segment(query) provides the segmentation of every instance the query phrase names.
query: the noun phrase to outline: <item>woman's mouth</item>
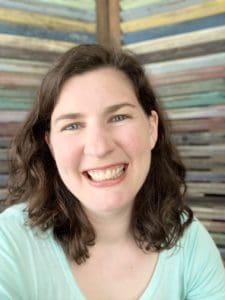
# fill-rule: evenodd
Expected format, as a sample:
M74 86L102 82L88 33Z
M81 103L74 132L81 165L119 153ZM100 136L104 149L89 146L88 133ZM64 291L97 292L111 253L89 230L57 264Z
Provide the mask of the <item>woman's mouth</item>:
M108 181L113 180L120 178L125 172L127 168L127 166L126 164L123 164L114 166L110 167L101 169L97 169L89 170L83 173L89 178L87 179L89 179L96 182L100 182L110 180Z

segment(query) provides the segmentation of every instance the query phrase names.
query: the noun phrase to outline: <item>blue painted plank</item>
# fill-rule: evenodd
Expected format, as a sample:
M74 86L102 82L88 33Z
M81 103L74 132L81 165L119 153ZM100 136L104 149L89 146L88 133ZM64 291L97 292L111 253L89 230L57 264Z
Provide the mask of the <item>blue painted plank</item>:
M147 4L147 2L145 6L135 7L137 8L127 9L121 10L120 15L122 21L127 21L132 19L136 19L163 13L168 12L175 11L175 10L184 8L197 4L198 4L203 2L207 0L190 0L186 1L175 1L171 3L167 2L162 5L159 3L153 3Z
M0 0L0 5L1 7L17 9L26 11L31 12L39 13L54 16L64 17L72 19L77 19L89 22L95 22L96 18L96 15L94 10L82 9L59 5L55 5L53 1L52 4L48 3L26 2L21 1Z
M122 43L125 44L134 43L146 40L159 38L173 35L185 33L213 27L222 26L225 24L225 13L221 13L223 14L219 14L212 16L196 19L190 21L182 22L172 25L155 27L150 29L148 29L132 32L126 33L122 33Z
M77 43L95 43L96 41L96 35L91 33L68 30L57 30L32 26L24 25L12 24L0 23L0 33L19 35L23 36L32 37L44 38L54 40L67 41Z

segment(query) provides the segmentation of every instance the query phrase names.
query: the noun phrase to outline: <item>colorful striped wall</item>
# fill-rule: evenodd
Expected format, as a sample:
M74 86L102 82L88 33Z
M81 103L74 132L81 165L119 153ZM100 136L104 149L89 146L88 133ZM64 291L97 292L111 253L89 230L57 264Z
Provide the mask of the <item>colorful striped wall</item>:
M17 1L9 0L0 0L0 200L4 199L6 195L6 185L8 174L7 153L7 149L11 139L31 106L33 96L40 82L43 75L47 70L53 61L62 53L74 45L82 43L94 43L96 40L96 27L95 0L78 1L72 0L34 0L30 1L24 0Z
M187 169L187 177L188 189L187 198L197 217L201 219L213 236L225 260L225 0L190 0L186 1L176 0L121 0L121 22L122 40L124 47L135 52L144 66L155 89L156 93L167 113L168 119L172 127L172 136L178 147Z
M188 199L195 213L209 229L225 259L225 0L120 0L121 38L122 47L131 50L137 54L140 61L144 66L159 99L167 112L168 120L172 127L172 135L187 167ZM57 56L75 44L96 42L96 25L95 0L80 1L72 0L24 0L18 1L0 0L0 199L4 199L6 194L7 168L7 148L12 136L25 116L31 105L33 95L44 73Z

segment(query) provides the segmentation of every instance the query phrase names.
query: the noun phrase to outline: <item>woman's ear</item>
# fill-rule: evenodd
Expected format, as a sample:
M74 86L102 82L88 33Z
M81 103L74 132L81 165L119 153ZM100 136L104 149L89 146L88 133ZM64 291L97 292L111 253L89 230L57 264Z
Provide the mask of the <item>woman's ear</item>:
M150 132L150 144L151 150L155 147L158 137L158 115L156 111L152 110L150 116L149 115Z

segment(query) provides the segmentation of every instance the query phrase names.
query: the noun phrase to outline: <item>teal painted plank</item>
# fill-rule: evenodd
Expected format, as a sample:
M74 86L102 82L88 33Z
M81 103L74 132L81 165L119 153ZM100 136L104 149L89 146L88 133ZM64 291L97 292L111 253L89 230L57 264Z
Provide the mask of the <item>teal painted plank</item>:
M204 93L206 94L202 94L192 95L186 96L186 100L184 97L182 100L182 98L178 100L166 101L163 102L163 106L167 109L172 108L193 107L200 106L225 104L225 93Z
M5 110L28 110L30 109L32 105L31 101L23 101L23 99L0 99L0 109Z
M154 89L159 98L166 99L167 99L168 96L170 100L173 97L178 97L178 100L179 99L190 94L195 94L205 92L212 92L223 91L225 90L224 79L218 79L218 85L216 82L214 87L212 84L214 80L199 81L185 82L177 84L171 84L159 86L154 86Z
M26 99L28 100L33 99L34 96L36 91L35 90L25 89L16 89L13 87L9 88L5 88L1 86L0 87L0 99L3 98L11 99L10 98L16 99L18 97L25 100Z

